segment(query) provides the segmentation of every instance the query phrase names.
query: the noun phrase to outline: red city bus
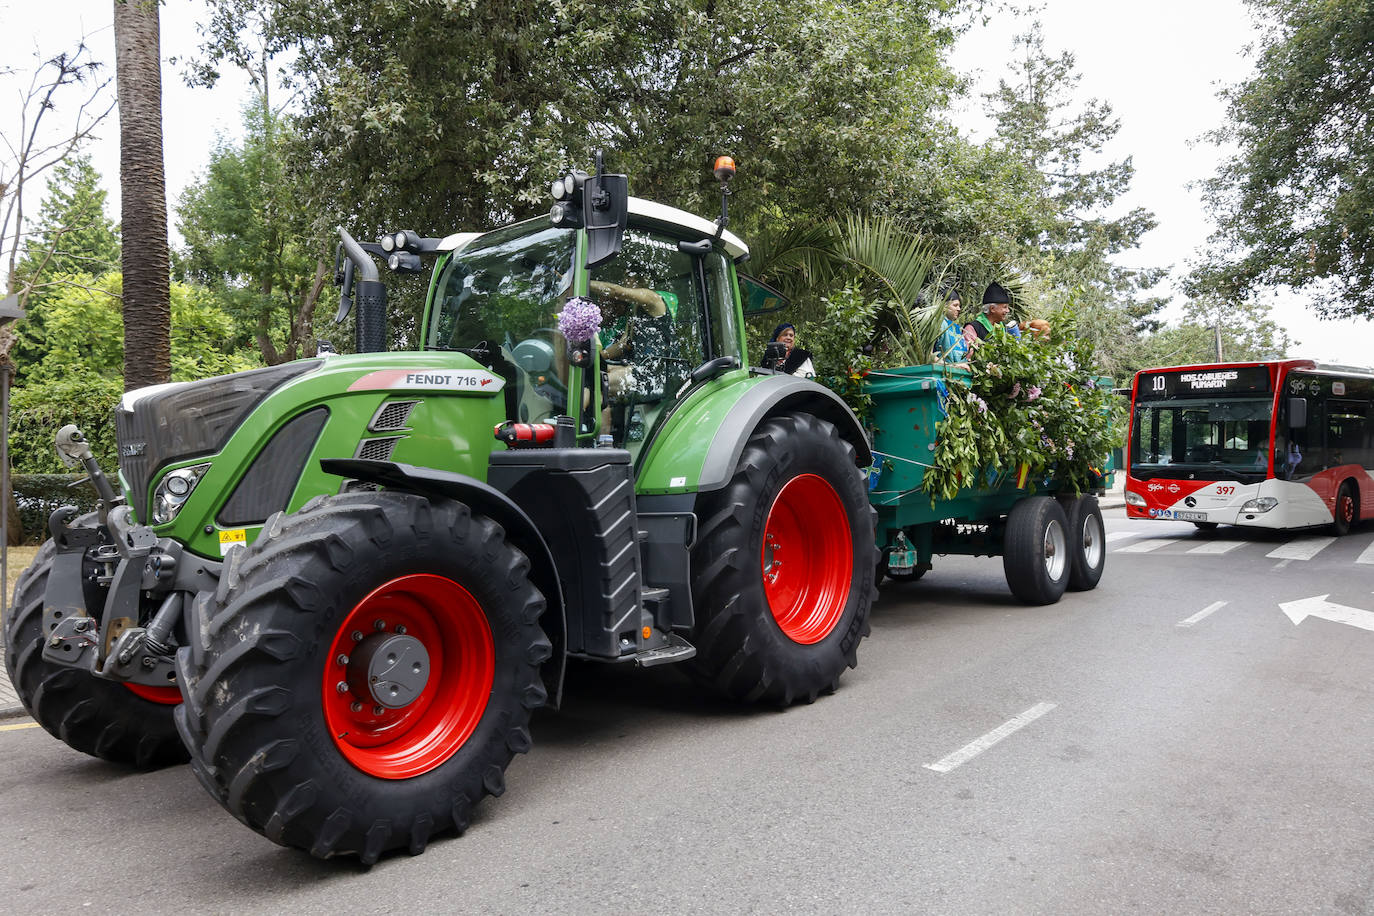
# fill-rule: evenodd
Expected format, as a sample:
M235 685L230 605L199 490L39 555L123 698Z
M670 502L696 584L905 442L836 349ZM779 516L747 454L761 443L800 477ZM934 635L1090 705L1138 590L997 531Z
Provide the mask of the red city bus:
M1189 521L1206 530L1221 524L1284 529L1329 525L1341 535L1360 519L1374 517L1374 370L1319 364L1307 359L1143 369L1134 378L1125 493L1127 517Z

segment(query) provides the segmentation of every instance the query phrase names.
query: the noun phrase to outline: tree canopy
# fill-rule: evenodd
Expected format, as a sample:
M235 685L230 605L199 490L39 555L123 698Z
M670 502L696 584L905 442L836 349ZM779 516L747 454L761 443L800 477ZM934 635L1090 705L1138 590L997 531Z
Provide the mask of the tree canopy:
M257 38L245 29L262 22L268 49L293 51L291 85L301 96L300 141L292 161L310 170L311 205L323 220L349 213L360 233L407 224L431 233L483 227L544 209L547 184L567 167L588 167L595 149L606 148L609 167L633 174L635 194L700 211L717 207L709 166L716 154L733 154L750 177L737 188L737 220L824 218L902 194L912 147L929 141L924 128L954 82L940 55L953 39L948 0L838 2L834 0L675 0L617 6L582 0L518 0L503 4L379 4L365 0L344 0L324 5L308 0L225 0L217 4L200 76L211 81L219 65L252 61Z
M1327 317L1374 316L1374 121L1368 116L1374 88L1374 5L1368 0L1247 0L1264 31L1254 51L1255 75L1227 91L1228 121L1212 138L1237 148L1206 186L1207 198L1218 225L1208 257L1193 275L1194 286L1233 299L1242 298L1263 287L1290 287L1328 295L1315 298L1314 310Z

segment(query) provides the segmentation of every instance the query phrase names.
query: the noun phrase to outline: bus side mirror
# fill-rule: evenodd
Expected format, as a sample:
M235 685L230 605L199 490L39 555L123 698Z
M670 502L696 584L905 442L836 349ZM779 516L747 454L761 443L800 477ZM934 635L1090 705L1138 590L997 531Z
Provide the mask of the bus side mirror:
M1288 402L1288 418L1290 428L1296 429L1305 428L1307 424L1307 398L1291 397Z

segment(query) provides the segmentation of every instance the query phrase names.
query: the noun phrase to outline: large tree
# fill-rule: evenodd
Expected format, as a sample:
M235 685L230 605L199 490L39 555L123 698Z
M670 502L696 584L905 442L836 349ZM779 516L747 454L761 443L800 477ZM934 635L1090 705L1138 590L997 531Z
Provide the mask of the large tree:
M377 3L372 0L220 0L207 30L209 50L202 77L227 62L247 67L257 56L257 40L243 30L264 22L269 50L294 49L292 84L301 94L301 144L294 161L310 170L313 210L325 226L346 214L360 232L406 223L430 232L479 227L544 209L547 183L564 168L589 166L593 149L606 148L610 168L630 172L633 193L709 213L717 206L709 169L715 154L731 153L741 167L733 213L736 223L821 218L902 195L912 151L926 140L922 125L953 82L939 55L953 38L947 15L954 0L919 0L898 4L880 0L664 0L612 5L592 0L513 0L507 3Z
M1193 277L1198 286L1235 300L1261 287L1288 287L1335 294L1314 299L1317 312L1329 317L1374 316L1374 108L1374 4L1366 0L1247 0L1263 31L1251 53L1257 63L1254 76L1222 94L1228 104L1228 122L1213 138L1236 149L1205 188L1217 225L1209 256Z
M244 112L244 137L239 145L223 144L213 151L205 177L185 190L177 207L178 227L186 243L178 265L187 278L207 284L217 292L269 365L314 354L314 312L325 283L332 273L331 266L311 255L306 241L310 222L298 182L287 173L283 156L291 128L269 109L267 97L260 93Z
M170 337L170 276L162 130L158 0L113 0L121 147L120 187L121 192L124 352L124 381L126 389L167 382L171 374Z
M14 270L17 286L29 290L26 318L15 328L15 339L11 351L15 363L16 381L22 385L32 369L46 354L46 328L51 302L71 287L91 287L95 278L119 268L120 246L118 229L105 212L107 192L100 187L101 177L86 156L78 155L53 168L38 216L29 230L23 256Z
M1231 361L1260 360L1286 358L1290 349L1298 345L1272 318L1270 306L1260 302L1237 303L1203 295L1184 303L1182 320L1144 337L1132 355L1131 370L1150 367L1206 363L1220 360Z
M1154 316L1165 300L1144 293L1163 278L1164 269L1130 269L1115 263L1115 256L1136 246L1143 235L1157 225L1152 213L1139 206L1119 215L1113 207L1128 190L1135 171L1130 157L1104 163L1107 147L1121 125L1107 102L1095 99L1077 105L1072 96L1080 80L1072 53L1050 54L1038 23L1017 40L1004 77L987 101L997 130L984 159L1003 170L1001 185L1014 190L1009 227L989 234L1008 264L1028 271L1027 288L1042 287L1052 300L1071 300L1079 316L1078 331L1091 339L1103 364L1112 370L1125 365L1137 331L1157 326Z

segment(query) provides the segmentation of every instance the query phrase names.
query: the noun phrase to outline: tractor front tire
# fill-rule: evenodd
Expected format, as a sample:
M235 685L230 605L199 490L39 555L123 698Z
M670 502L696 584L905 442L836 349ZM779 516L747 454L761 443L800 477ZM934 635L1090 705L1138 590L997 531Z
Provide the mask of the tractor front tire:
M699 495L697 505L700 530L692 555L693 595L698 623L692 640L699 651L690 668L696 678L737 700L782 706L813 701L821 693L835 690L843 670L856 666L858 644L870 631L869 616L876 593L874 516L852 448L829 422L808 413L766 419L747 441L733 475L724 488Z
M47 635L43 625L44 594L56 553L51 539L40 548L32 564L20 575L4 625L6 669L22 705L44 729L76 750L103 759L145 770L186 762L187 756L173 722L174 690L134 687L97 677L87 671L46 662L42 654Z
M546 601L528 579L528 558L506 541L502 527L458 502L395 492L371 492L316 498L295 515L272 517L253 546L232 551L216 593L202 593L189 617L190 644L177 654L186 700L176 718L200 782L239 820L279 844L303 849L318 857L355 853L367 865L391 849L422 853L433 834L464 830L479 799L504 792L504 771L515 754L530 750L530 713L547 700L539 669L552 650L538 623Z

